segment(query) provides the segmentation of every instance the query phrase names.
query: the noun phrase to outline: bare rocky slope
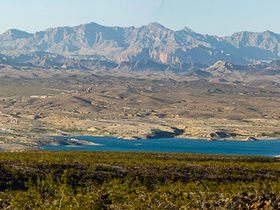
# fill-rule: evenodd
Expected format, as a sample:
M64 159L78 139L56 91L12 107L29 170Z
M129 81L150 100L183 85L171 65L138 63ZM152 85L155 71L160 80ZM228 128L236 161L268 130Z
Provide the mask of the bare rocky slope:
M0 49L2 56L7 55L11 56L20 52L24 54L37 51L42 52L62 55L66 56L87 57L104 60L117 62L128 61L151 60L164 63L191 62L212 65L220 60L240 64L247 64L256 62L276 60L280 58L280 35L269 31L259 33L249 32L239 32L227 37L222 37L199 34L186 27L178 31L171 30L157 23L152 23L138 28L132 27L108 27L99 25L95 23L90 23L72 27L63 27L51 28L44 31L37 32L33 34L14 29L8 31L0 35Z

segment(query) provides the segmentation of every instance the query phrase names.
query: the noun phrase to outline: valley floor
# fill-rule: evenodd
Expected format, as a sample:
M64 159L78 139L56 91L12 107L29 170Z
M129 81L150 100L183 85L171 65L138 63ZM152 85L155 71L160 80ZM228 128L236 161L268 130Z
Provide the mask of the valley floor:
M43 78L12 78L0 79L0 146L2 150L13 149L27 149L32 148L37 149L46 144L73 144L73 142L60 142L41 136L60 135L75 136L79 135L90 136L111 136L128 139L163 138L184 138L218 140L237 140L280 139L279 129L280 123L280 92L278 88L268 87L255 87L243 84L221 83L201 80L191 81L183 81L163 78L159 79L141 79L133 77L114 76L89 74L80 74L76 74Z

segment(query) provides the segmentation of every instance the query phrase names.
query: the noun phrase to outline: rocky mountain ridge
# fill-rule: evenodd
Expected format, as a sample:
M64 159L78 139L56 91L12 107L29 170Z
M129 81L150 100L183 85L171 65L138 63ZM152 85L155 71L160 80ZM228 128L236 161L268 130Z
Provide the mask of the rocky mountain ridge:
M48 75L61 74L66 71L72 74L75 72L79 74L82 73L87 73L126 76L133 76L147 78L154 74L154 78L172 78L182 80L198 80L196 79L218 82L240 83L241 81L250 83L253 80L265 79L271 81L278 81L275 76L280 74L280 60L275 60L269 63L253 64L240 65L224 61L218 61L212 65L201 64L193 62L182 63L178 62L173 64L157 62L153 60L146 59L135 61L124 61L120 63L92 58L65 57L61 55L42 52L33 51L23 54L20 52L15 53L12 55L0 55L0 77L10 77L12 74L26 76L31 74L31 78L40 76L42 74Z
M269 31L259 33L251 32L239 32L227 37L222 37L199 34L186 27L178 31L171 30L157 23L152 23L138 28L132 27L108 27L100 25L96 23L90 23L72 27L63 27L51 28L44 31L37 32L33 34L14 29L8 31L0 35L0 53L6 55L11 55L20 51L24 54L36 51L54 54L62 55L66 57L92 58L120 63L124 61L129 61L152 60L158 62L171 64L178 63L187 63L191 62L212 65L220 60L235 63L239 65L260 63L264 61L271 61L276 59L280 59L280 35Z

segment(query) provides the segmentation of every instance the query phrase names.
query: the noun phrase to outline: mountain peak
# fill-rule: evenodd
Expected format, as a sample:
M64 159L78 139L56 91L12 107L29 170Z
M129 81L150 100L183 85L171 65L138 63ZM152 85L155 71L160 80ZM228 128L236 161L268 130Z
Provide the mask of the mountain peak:
M242 31L233 33L232 37L241 36L248 36L256 34L259 35L278 35L273 32L269 30L267 30L262 32L258 32Z
M155 29L159 28L160 29L166 29L164 26L156 22L151 22L153 23L149 23L149 24L145 26L148 28Z
M84 24L81 25L90 26L96 26L100 27L101 25L95 22L92 22Z
M183 31L185 31L193 33L195 32L191 29L185 26L182 30Z
M240 32L236 32L232 34L232 37L240 36L249 35L253 33L254 32L244 31L238 31Z
M25 38L29 38L33 35L31 34L30 34L24 31L22 31L15 29L11 29L3 33L4 38L8 39L17 40L15 39Z
M269 30L267 30L261 33L262 34L267 35L272 36L270 35L275 36L276 34L276 36L278 35L273 32Z
M150 26L161 27L165 27L157 22L152 22L150 23L146 26Z
M73 27L76 28L105 28L105 26L100 25L95 22L91 22L89 23L83 24Z

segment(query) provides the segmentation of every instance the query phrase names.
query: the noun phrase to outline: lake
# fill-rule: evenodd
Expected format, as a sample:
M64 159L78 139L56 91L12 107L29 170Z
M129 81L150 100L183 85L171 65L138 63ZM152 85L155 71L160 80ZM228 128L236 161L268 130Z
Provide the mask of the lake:
M44 146L44 149L51 150L72 150L115 151L140 151L149 152L147 151L156 152L176 152L197 153L220 154L252 155L269 156L275 156L280 155L280 140L269 140L251 141L253 142L245 141L211 141L191 139L161 138L163 139L150 139L132 140L120 139L112 137L95 137L85 136L65 137L61 137L55 136L55 138L71 139L72 138L97 143L103 145L89 146L78 146L74 147L62 146Z

